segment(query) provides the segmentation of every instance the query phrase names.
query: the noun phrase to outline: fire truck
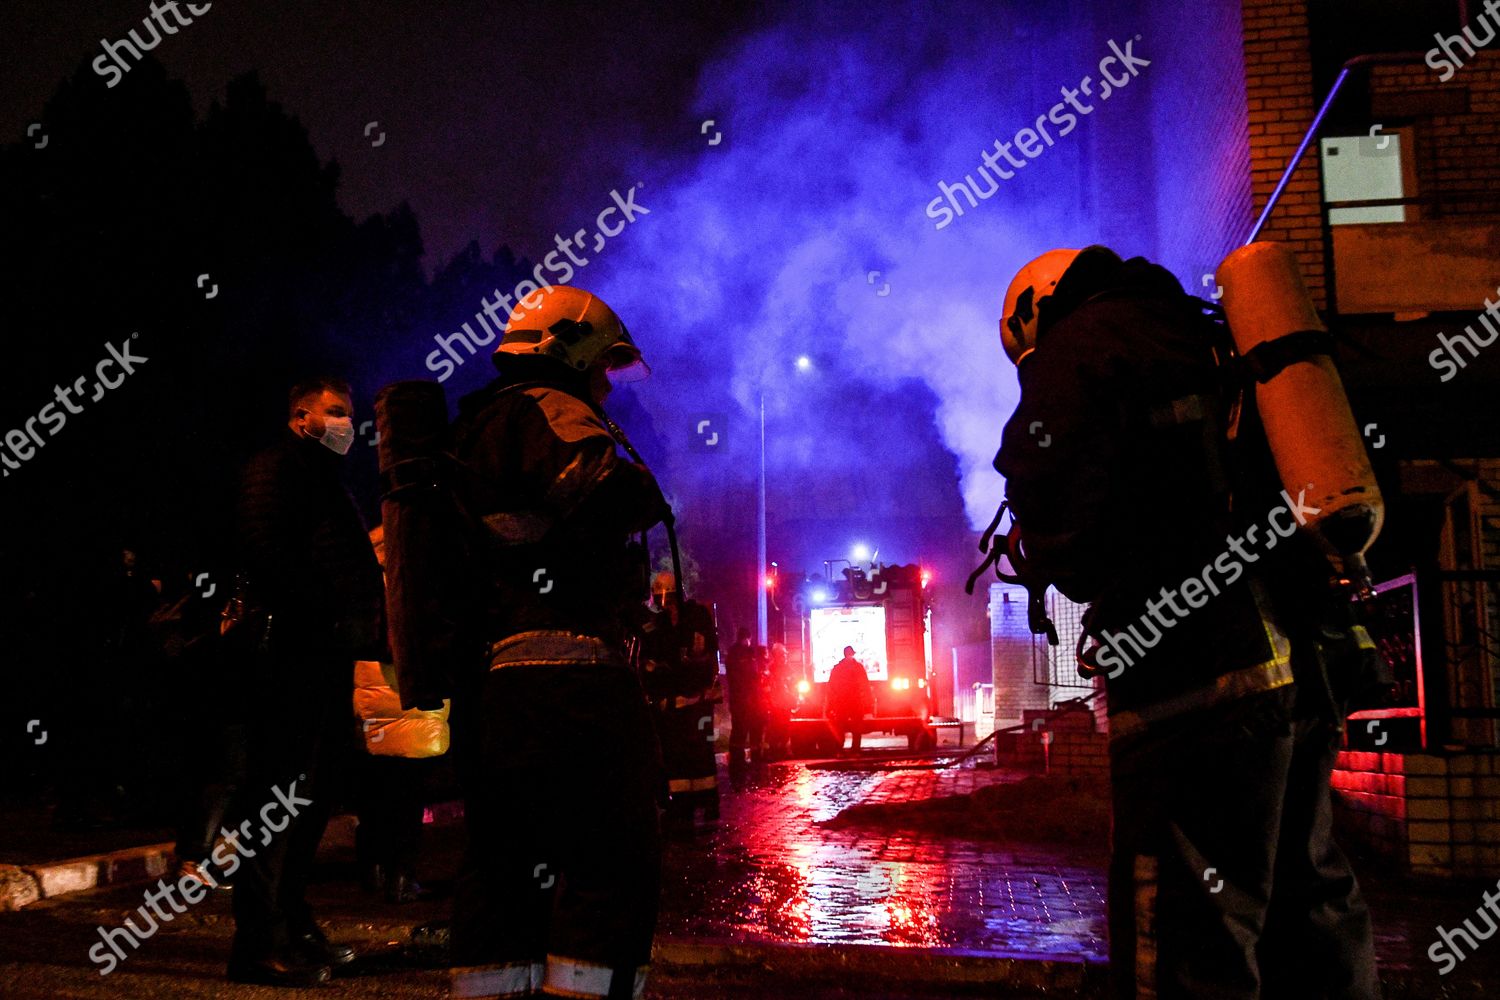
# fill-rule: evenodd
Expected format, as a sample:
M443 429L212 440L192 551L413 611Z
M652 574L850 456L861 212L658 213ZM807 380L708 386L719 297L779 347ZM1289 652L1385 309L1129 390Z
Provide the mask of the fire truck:
M844 569L841 578L813 578L799 587L781 624L790 666L799 671L798 698L791 722L792 749L800 757L837 751L843 736L834 734L825 716L825 693L830 673L848 645L854 648L856 658L865 666L874 695L874 714L864 720L864 733L889 733L906 737L911 750L928 749L935 741L930 729L932 668L930 610L926 590L931 576L918 565L882 565Z

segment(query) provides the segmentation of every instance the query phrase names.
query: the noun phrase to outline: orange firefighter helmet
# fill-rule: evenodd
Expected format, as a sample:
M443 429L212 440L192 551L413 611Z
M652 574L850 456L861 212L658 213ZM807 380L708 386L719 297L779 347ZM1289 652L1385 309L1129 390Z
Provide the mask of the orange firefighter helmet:
M613 379L627 381L645 377L649 373L640 352L620 318L602 299L576 287L558 285L541 288L521 300L511 315L495 353L519 356L538 356L552 359L578 371L584 371L602 357Z
M1039 256L1022 267L1011 282L1005 294L1000 330L1002 344L1009 359L1016 365L1036 347L1039 305L1052 293L1063 276L1082 251L1078 249L1054 249Z

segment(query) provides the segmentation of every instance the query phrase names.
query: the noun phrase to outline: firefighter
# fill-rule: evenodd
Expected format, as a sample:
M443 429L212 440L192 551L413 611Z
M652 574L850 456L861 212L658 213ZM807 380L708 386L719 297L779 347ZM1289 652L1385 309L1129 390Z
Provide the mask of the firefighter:
M791 719L796 706L798 694L796 685L797 679L790 666L788 652L784 643L776 642L771 646L765 684L767 758L771 760L785 759L790 753Z
M751 760L758 761L761 757L761 747L765 724L765 699L763 662L751 640L749 628L739 628L735 642L726 653L725 669L731 725L728 765L733 775L742 774L747 763L747 750Z
M1021 269L1006 294L1000 338L1020 377L1021 397L996 459L1021 541L1010 550L1029 587L1051 583L1074 601L1091 602L1085 629L1097 644L1081 658L1106 676L1114 814L1109 911L1111 969L1118 997L1378 997L1370 918L1353 874L1330 834L1330 779L1345 701L1372 664L1372 647L1350 615L1350 600L1329 587L1330 564L1303 532L1256 540L1255 523L1287 503L1248 392L1231 446L1226 431L1232 401L1240 398L1214 351L1216 324L1160 266L1094 247L1049 252Z
M455 696L455 748L463 755L471 854L455 900L452 937L454 997L547 996L626 998L642 996L657 915L661 852L657 805L661 777L659 750L643 692L623 653L646 599L646 563L633 538L670 514L651 472L621 455L602 407L613 381L645 370L640 353L618 316L600 299L575 287L557 286L538 292L512 314L493 358L500 377L461 403L453 450L467 478L465 505L484 531L479 559L488 670Z
M855 648L846 645L843 651L843 658L831 669L826 692L826 714L837 742L839 755L843 756L843 739L846 732L851 734L850 756L857 756L860 752L865 718L874 708L873 693L866 668L855 656Z
M681 602L674 575L663 572L652 579L652 596L656 611L641 628L641 680L654 711L668 787L667 825L675 833L691 833L700 807L708 823L719 819L719 799L714 744L717 734L713 723L718 676L718 640L710 609L695 601Z

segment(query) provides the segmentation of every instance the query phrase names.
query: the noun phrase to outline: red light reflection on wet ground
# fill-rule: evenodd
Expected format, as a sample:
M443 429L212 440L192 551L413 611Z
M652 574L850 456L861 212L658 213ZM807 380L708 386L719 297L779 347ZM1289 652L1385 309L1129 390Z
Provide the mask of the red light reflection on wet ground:
M1044 845L989 843L963 839L961 831L930 832L823 828L816 824L861 801L896 801L969 792L977 786L1018 776L966 768L943 771L890 771L808 770L800 761L770 765L754 773L739 791L732 791L722 771L723 820L716 832L669 845L661 930L665 936L721 940L955 948L982 954L1101 960L1105 959L1105 858Z

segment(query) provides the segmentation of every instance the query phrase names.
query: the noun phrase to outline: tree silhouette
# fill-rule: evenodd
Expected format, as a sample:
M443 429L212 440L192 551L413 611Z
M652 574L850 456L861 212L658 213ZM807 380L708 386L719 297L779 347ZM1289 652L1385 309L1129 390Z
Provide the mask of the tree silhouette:
M221 521L239 463L278 430L287 385L314 370L351 374L367 401L378 386L359 377L378 368L373 360L421 336L429 303L418 224L407 205L356 223L337 206L338 166L320 163L302 125L269 97L254 73L235 79L196 123L186 88L148 57L112 90L84 65L60 87L41 116L48 144L39 151L29 141L0 149L3 285L0 307L13 348L0 407L4 428L21 427L53 398L53 387L92 373L107 348L135 334L133 351L150 359L119 388L88 404L0 485L12 522L32 526L0 544L34 573L65 565L84 550L134 540L181 567L213 563L223 540Z
M514 286L516 263L507 250L490 263L462 258L443 270L455 279L437 295L422 275L419 223L406 204L358 222L338 208L338 165L320 162L301 123L270 98L254 73L233 80L198 122L187 89L148 56L111 89L85 64L61 84L40 115L47 145L37 150L32 139L0 147L0 318L10 349L0 401L0 434L13 465L44 406L60 407L54 388L85 379L80 411L37 431L43 443L1 479L0 602L19 613L1 616L0 632L22 690L3 710L7 745L26 731L12 716L69 720L54 738L70 788L85 764L113 758L104 721L149 708L153 681L121 648L121 593L150 594L149 577L180 588L189 572L210 572L222 596L230 587L232 537L227 525L241 464L282 429L288 385L312 372L350 376L365 418L376 388L392 378L431 377L419 367L437 323L477 307L479 289ZM95 367L114 344L146 359L121 385L94 398ZM375 449L356 447L352 472L367 512L375 511ZM141 557L138 573L126 580L120 550L129 547Z

